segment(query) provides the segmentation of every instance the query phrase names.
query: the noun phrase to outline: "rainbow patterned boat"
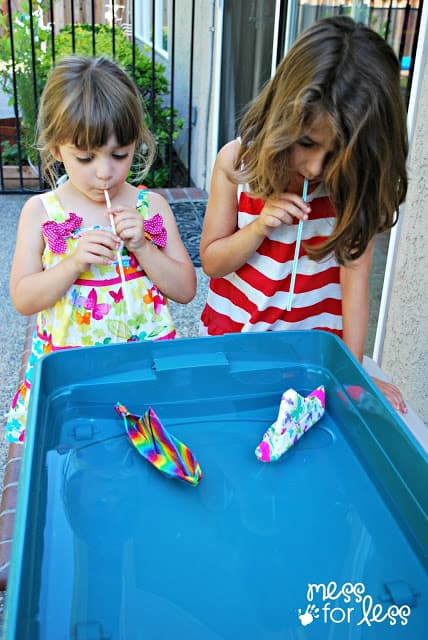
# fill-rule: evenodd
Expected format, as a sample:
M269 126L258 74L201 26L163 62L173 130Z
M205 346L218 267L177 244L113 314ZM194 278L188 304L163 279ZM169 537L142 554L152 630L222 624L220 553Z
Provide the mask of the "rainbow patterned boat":
M201 467L189 448L166 430L155 412L151 407L141 416L133 415L122 403L116 403L115 409L123 418L125 427L128 437L139 453L160 471L170 477L182 480L193 485L197 485L202 477Z

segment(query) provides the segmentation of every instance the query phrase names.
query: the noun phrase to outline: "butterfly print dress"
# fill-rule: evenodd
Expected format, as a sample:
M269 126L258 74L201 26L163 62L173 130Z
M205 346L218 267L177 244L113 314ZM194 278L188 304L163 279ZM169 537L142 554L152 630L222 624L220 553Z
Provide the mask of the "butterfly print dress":
M89 271L82 274L54 306L39 312L32 341L32 348L25 376L12 402L6 425L6 440L13 442L23 441L34 366L43 355L61 349L126 342L175 338L175 329L168 308L168 301L143 271L133 255L122 248L122 261L126 279L127 299L130 309L128 313L123 292L118 262L108 265L92 265ZM52 191L41 195L48 217L42 228L46 243L42 259L44 270L53 267L73 251L78 240L85 232L94 229L81 227L82 218L73 213L66 213L57 197L56 192ZM138 196L137 209L143 217L146 236L155 244L161 247L166 245L166 233L160 213L148 219L148 191L141 188Z

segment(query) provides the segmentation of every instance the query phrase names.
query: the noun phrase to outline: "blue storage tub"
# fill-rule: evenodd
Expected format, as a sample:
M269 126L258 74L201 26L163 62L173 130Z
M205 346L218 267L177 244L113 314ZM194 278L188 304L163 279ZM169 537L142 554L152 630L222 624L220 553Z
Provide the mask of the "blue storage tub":
M396 639L419 640L425 639L428 620L427 547L428 456L340 340L324 332L295 331L106 346L57 352L42 359L36 370L20 484L6 608L5 640L166 640L174 637L187 640L306 640ZM151 405L168 431L189 446L201 464L204 477L196 487L165 477L143 459L129 441L113 406L119 401L139 415ZM253 450L277 415L282 392L291 387L304 396L322 383L326 391L326 412L323 418L276 463L259 463Z

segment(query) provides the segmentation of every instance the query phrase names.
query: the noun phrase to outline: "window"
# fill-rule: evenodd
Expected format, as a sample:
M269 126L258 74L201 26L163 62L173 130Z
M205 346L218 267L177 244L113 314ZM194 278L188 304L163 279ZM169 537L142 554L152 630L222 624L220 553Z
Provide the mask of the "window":
M136 33L143 42L151 47L154 45L156 51L167 58L168 54L169 9L169 4L168 0L143 0L135 5L135 17ZM153 4L155 11L154 21L153 19ZM153 31L154 33L154 44L153 41Z

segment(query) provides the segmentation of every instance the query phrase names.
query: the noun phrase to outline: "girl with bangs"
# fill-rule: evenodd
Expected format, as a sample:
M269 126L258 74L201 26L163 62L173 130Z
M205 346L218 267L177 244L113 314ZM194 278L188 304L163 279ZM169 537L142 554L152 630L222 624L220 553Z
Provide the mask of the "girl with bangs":
M168 306L168 297L179 303L187 303L194 297L196 289L195 270L180 237L172 211L160 195L129 185L127 178L135 157L140 158L141 178L148 172L154 156L154 141L144 122L144 113L138 90L125 71L114 62L103 57L93 58L70 56L59 61L51 72L42 95L38 119L38 143L44 172L53 190L31 197L24 205L19 223L10 279L11 298L18 312L27 315L38 314L25 378L13 400L6 426L6 439L13 442L23 442L34 365L41 356L55 350L121 342L175 338L175 330ZM58 181L58 162L63 164L67 179Z
M201 335L216 335L235 332L305 329L319 329L332 332L341 337L359 361L363 358L367 331L369 278L375 235L391 228L397 219L399 205L405 198L407 187L406 160L408 150L405 109L400 89L399 63L391 47L375 32L347 17L322 19L303 32L278 67L275 75L249 107L240 124L238 137L220 149L214 168L200 247L202 267L210 279L207 301L201 316ZM395 386L376 379L376 383L397 410L407 411L401 393ZM293 275L295 251L300 229L302 242Z

